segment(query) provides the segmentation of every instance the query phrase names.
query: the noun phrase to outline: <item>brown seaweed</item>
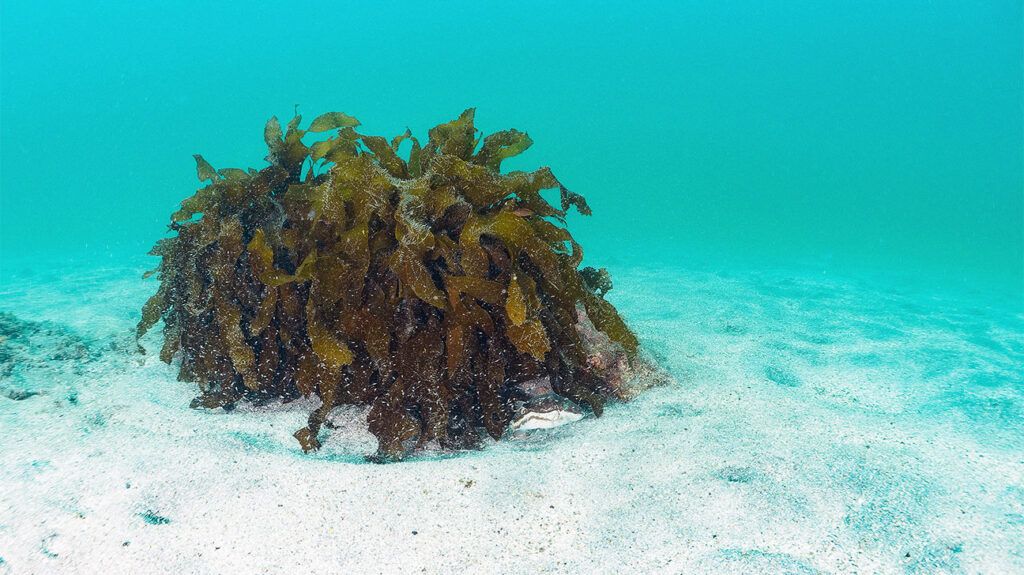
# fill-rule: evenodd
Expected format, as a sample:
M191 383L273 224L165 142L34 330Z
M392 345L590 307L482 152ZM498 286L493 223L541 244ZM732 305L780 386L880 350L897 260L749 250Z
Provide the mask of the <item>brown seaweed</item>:
M319 448L318 435L332 407L342 404L369 405L368 426L379 442L378 459L395 459L433 440L450 449L478 444L479 428L499 439L508 427L516 383L547 375L556 392L599 413L612 393L587 361L577 324L582 313L631 359L637 354L637 339L604 295L612 286L607 270L578 269L583 252L564 226L568 209L591 214L585 199L564 187L548 168L501 173L502 162L532 146L526 133L511 129L480 138L471 108L452 121L431 129L425 146L408 132L390 140L357 132L358 120L343 113L322 114L304 131L298 115L284 128L272 117L264 131L270 165L262 170L219 169L196 154L197 176L205 184L170 217L173 236L159 241L150 254L160 256L158 291L144 306L137 336L164 320L162 361L180 357L179 379L197 382L202 390L193 407L230 407L239 402L316 395L323 403L295 435L304 450ZM540 194L545 189L558 189L560 206L552 206ZM307 133L331 134L309 146L302 141ZM398 149L408 141L412 151L404 158Z

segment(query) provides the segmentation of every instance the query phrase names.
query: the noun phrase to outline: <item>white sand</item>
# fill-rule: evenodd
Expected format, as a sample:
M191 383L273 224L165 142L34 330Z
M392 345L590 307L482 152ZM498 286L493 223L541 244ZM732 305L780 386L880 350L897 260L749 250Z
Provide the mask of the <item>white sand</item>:
M0 288L0 309L83 335L95 356L73 368L38 351L40 364L0 379L0 387L30 387L42 394L19 401L0 396L0 573L1000 573L1024 572L1024 390L1018 369L1024 362L1024 317L992 308L912 294L886 294L845 283L763 276L618 272L611 298L626 313L648 348L661 355L679 382L567 426L458 455L431 453L401 464L373 465L361 460L376 447L357 408L336 409L321 452L305 456L291 434L305 423L311 402L212 412L187 409L195 391L152 355L143 359L128 353L139 306L156 284L137 282L137 269L70 272L58 278L17 273Z

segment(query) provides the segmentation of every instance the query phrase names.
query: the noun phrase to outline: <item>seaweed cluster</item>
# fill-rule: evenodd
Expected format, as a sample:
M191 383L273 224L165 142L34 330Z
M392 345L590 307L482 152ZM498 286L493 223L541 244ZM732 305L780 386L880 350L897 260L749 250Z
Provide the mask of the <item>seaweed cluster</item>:
M298 115L283 130L275 117L265 125L269 166L261 170L215 169L199 155L195 156L199 180L206 183L171 216L173 236L159 241L150 253L161 258L159 290L144 306L137 332L139 338L162 319L164 323L162 361L180 357L179 379L198 383L203 391L192 407L231 407L235 402L317 395L323 403L295 435L304 450L319 448L318 433L332 407L343 404L369 405L368 426L379 442L378 459L395 459L433 440L451 450L477 445L481 428L498 439L508 428L519 382L548 377L552 390L599 415L606 400L617 393L588 352L597 335L630 360L637 355L637 339L603 295L612 286L605 270L578 269L584 253L564 226L568 209L590 214L585 198L566 189L547 168L501 173L501 163L532 145L528 134L512 129L480 137L471 108L456 119L432 128L424 146L408 131L390 140L357 132L358 120L340 112L320 115L303 131ZM558 190L558 208L542 197L542 190ZM309 133L321 133L320 140L308 145L302 139Z

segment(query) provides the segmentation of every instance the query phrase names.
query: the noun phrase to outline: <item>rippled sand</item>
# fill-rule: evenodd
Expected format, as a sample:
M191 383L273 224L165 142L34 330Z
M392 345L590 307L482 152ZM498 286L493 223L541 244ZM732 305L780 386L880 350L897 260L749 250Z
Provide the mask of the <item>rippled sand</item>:
M991 301L983 294L952 297L808 274L676 272L649 269L615 270L616 289L609 295L676 381L594 418L461 454L428 453L408 462L383 466L364 463L362 456L375 448L359 409L339 407L320 453L304 455L290 434L305 423L309 403L209 412L187 409L196 390L153 356L134 355L132 332L141 305L156 284L139 280L142 268L76 269L58 273L11 265L0 289L0 311L11 313L0 324L19 326L0 347L0 573L220 573L389 572L620 573L1024 573L1024 319L1018 302ZM160 334L144 340L152 349Z

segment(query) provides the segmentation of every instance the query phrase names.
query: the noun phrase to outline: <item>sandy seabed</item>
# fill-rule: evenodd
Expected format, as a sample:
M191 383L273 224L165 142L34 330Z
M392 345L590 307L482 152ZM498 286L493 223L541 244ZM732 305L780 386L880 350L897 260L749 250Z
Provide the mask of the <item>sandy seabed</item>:
M190 410L196 387L175 381L175 368L132 352L138 311L156 283L139 281L142 268L77 268L56 273L9 265L0 288L0 530L0 574L50 573L795 573L1024 573L1024 317L1018 305L988 302L982 294L954 298L808 274L683 272L643 268L614 270L617 287L609 296L676 381L567 427L520 436L467 454L426 453L404 463L374 466L362 458L376 448L360 408L337 408L320 452L306 456L292 437L314 405L309 401L218 411ZM158 330L143 341L152 350L160 338Z

